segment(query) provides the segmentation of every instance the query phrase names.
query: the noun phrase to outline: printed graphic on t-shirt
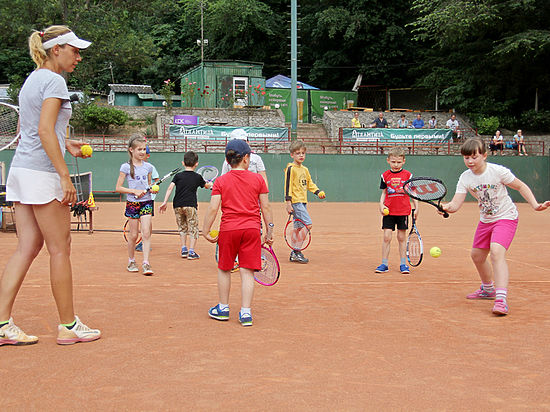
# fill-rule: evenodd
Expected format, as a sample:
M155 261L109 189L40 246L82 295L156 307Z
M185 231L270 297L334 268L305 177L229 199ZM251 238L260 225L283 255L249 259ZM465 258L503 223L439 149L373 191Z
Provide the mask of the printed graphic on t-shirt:
M498 185L492 184L481 184L471 189L479 201L479 207L482 213L489 215L494 215L498 213L499 209L497 202L495 202L495 197L498 189Z

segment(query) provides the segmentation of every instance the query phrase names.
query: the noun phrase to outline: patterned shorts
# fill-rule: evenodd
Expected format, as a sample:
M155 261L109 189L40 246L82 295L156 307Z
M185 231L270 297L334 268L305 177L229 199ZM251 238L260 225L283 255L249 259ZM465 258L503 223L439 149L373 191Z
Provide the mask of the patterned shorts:
M153 200L141 202L135 202L127 201L126 204L125 216L132 219L138 219L142 216L147 215L153 215Z
M188 235L196 239L198 238L199 234L199 224L197 210L195 207L175 207L174 210L176 218L176 222L178 226L178 229L181 234Z

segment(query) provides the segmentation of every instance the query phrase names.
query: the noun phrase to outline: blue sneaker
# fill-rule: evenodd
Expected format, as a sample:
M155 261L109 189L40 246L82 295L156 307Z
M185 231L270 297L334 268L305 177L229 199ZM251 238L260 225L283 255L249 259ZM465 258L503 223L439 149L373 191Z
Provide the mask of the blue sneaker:
M143 251L143 244L144 243L140 242L136 245L135 250L141 252Z
M193 251L189 251L187 258L187 259L191 260L195 259L199 259L200 257L197 253Z
M384 273L388 272L389 268L387 265L383 264L381 264L375 269L375 273Z
M252 326L253 322L251 314L241 314L241 312L239 312L239 322L240 322L242 326Z
M183 247L182 246L181 253L181 257L183 258L187 258L188 254L188 252L187 248Z
M219 304L209 309L208 313L211 318L222 321L227 321L229 318L229 309L223 310L220 309Z
M400 270L402 274L409 274L410 272L410 271L409 267L405 264L401 264L400 266Z

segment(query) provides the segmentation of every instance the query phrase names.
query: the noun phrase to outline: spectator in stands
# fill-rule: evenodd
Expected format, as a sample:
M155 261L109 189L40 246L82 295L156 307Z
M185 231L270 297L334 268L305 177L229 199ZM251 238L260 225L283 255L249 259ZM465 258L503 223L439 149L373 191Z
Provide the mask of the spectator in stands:
M502 156L503 155L504 143L503 137L500 130L497 130L494 135L492 141L489 146L490 146L491 154L494 155L497 150L500 151L500 155Z
M424 128L425 125L424 122L421 117L421 114L419 113L416 118L412 123L414 128L419 129Z
M409 123L406 119L404 114L403 113L398 121L398 128L407 128Z
M517 147L518 153L521 157L523 155L527 156L528 155L526 151L525 146L524 137L520 128L514 136L515 145L516 143Z
M353 128L360 128L361 126L361 124L358 118L359 116L359 112L354 112L354 116L351 121L352 127Z
M431 119L429 121L429 127L430 129L434 129L437 128L437 122L436 117L432 115Z
M379 112L378 118L376 118L372 124L371 123L370 127L379 128L389 128L387 120L383 117L383 112Z
M459 129L460 126L455 114L452 114L450 119L446 122L446 128L448 128L452 130L453 134L453 138L455 138L458 140L462 139L461 138L461 133Z

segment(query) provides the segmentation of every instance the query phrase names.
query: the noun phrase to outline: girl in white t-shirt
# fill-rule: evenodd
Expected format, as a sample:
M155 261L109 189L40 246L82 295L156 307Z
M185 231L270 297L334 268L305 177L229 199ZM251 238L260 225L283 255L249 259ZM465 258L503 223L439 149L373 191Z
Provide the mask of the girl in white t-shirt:
M138 272L139 270L135 261L135 249L140 228L143 245L143 260L142 265L143 275L149 276L154 273L149 261L152 229L153 202L152 195L158 193L150 190L153 168L152 164L145 161L147 157L147 147L145 137L139 133L131 137L128 144L129 161L122 164L116 186L116 192L126 194L127 198L125 215L129 220L128 253L129 261L126 269L130 272ZM127 179L128 189L122 185Z
M509 273L505 256L515 234L518 222L518 212L507 191L507 187L517 190L526 201L537 211L542 211L550 207L550 201L538 203L530 188L523 182L514 176L510 170L500 165L487 163L487 154L485 144L481 139L468 139L461 147L461 153L469 170L462 173L459 179L454 197L451 202L442 205L443 209L450 213L456 212L462 205L468 192L478 200L480 211L480 221L475 233L471 256L481 279L482 284L479 290L466 296L470 299L495 299L493 313L497 315L508 315L507 292ZM492 267L486 259L490 252Z

